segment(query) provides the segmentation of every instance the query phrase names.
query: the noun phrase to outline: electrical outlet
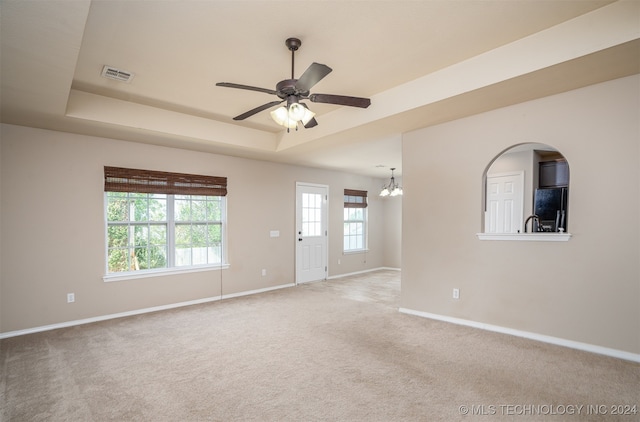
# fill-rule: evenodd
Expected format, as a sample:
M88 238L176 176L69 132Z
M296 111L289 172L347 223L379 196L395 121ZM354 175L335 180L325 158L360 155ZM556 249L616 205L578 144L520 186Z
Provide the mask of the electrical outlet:
M75 302L75 294L73 293L68 293L67 296L67 303L71 303Z
M459 299L460 295L460 292L458 288L454 288L453 291L453 298L455 299Z
M337 262L339 266L341 263L341 259L338 259L338 262Z
M266 269L262 269L262 276L266 276L267 272L267 271Z

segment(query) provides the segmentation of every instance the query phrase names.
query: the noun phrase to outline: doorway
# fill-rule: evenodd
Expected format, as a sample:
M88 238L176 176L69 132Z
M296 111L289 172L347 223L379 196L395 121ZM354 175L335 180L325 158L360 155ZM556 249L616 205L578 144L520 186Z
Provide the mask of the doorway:
M485 217L485 233L518 233L522 231L523 211L523 199L524 171L516 171L516 172L487 175L486 190L487 199L486 200L487 207Z
M296 284L327 279L328 217L328 186L308 183L296 182Z

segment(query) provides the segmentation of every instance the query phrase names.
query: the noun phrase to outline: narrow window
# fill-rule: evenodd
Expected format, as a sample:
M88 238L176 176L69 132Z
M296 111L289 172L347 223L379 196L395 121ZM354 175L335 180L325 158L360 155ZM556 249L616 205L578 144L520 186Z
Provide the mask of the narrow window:
M117 273L133 271L156 270L166 268L224 264L226 205L226 178L111 167L105 167L105 189L107 240L107 273Z
M344 252L353 252L366 250L367 245L366 240L366 225L367 215L366 211L367 205L367 191L344 189L344 221L343 248Z

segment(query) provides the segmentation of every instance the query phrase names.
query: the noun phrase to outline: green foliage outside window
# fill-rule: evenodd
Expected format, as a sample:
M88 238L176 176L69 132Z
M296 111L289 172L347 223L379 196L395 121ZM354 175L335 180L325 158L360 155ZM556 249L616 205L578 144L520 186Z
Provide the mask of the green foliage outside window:
M109 224L107 231L108 237L108 272L117 272L167 267L167 253L166 249L167 239L166 227L167 203L166 195L134 193L107 192L107 220Z
M222 203L220 197L154 194L107 192L108 273L161 268L168 268L168 229L170 221L168 202L173 201L173 220L175 224L174 238L175 246L175 265L194 265L210 263L221 263L222 225Z

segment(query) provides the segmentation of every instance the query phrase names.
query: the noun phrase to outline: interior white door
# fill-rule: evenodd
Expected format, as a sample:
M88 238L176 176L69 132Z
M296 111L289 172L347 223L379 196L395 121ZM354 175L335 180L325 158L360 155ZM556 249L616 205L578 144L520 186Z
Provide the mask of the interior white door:
M328 214L328 186L324 185L308 184L297 182L296 187L296 284L327 279L327 250L328 244L327 240Z
M522 231L523 221L523 204L524 196L523 192L524 180L524 172L520 172L493 174L495 175L487 175L486 198L487 208L485 214L485 233L517 233Z

